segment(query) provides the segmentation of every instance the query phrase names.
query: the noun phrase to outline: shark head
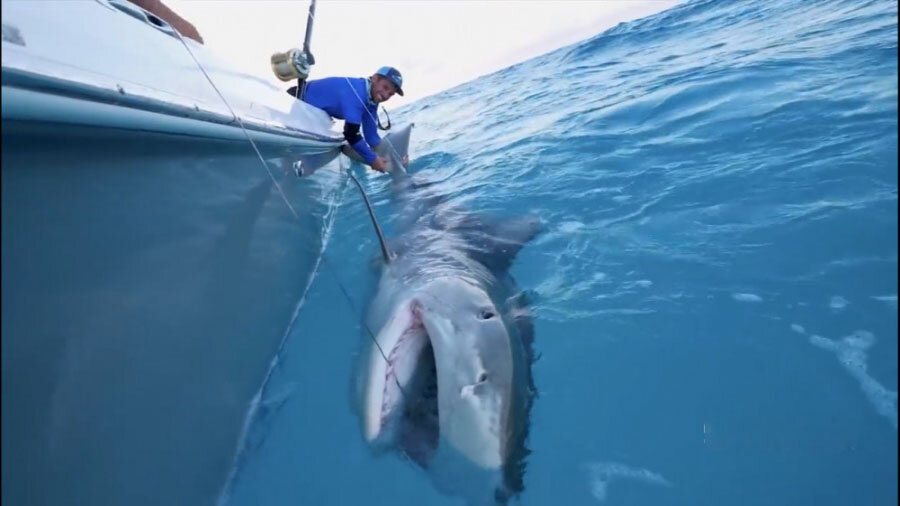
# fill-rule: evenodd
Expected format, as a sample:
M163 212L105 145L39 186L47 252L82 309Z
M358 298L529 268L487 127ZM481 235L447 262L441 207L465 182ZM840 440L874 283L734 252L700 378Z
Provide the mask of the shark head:
M370 305L366 322L368 352L362 354L356 390L365 440L376 450L396 449L426 470L436 486L448 494L466 497L469 503L503 503L522 491L530 408L535 391L531 374L533 331L527 302L508 270L520 249L539 233L542 224L538 216L499 217L483 213L470 213L407 174L397 163L391 173L400 226L390 243L378 229L384 261L378 286ZM408 142L409 129L392 131L383 143L403 153Z
M434 431L426 437L433 451L438 438L477 466L486 469L500 469L506 457L512 399L515 387L512 335L502 312L483 289L465 278L443 277L429 282L397 306L377 337L379 347L370 354L365 404L366 412L364 430L367 440L374 444L395 442L397 420L409 415L411 403L420 403L421 398L431 396L433 423L429 426L421 416L415 420L419 430Z
M448 444L474 464L485 469L499 469L506 459L507 440L512 431L509 426L515 380L510 331L505 322L500 308L496 307L486 292L464 278L448 277L433 281L421 288L412 302L412 311L416 319L421 322L433 349L437 388L437 402L441 444Z

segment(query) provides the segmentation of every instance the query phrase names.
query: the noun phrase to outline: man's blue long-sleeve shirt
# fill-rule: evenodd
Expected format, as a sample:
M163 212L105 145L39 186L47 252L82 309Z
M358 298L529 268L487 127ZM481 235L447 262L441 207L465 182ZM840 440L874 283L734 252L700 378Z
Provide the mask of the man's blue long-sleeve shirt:
M305 89L304 101L327 112L332 117L343 120L349 125L362 125L363 136L356 139L347 139L353 148L370 164L375 161L376 156L372 149L380 143L381 139L377 132L377 128L375 120L378 106L370 100L366 80L362 78L329 77L321 79L308 81ZM348 128L345 128L345 137L347 137Z

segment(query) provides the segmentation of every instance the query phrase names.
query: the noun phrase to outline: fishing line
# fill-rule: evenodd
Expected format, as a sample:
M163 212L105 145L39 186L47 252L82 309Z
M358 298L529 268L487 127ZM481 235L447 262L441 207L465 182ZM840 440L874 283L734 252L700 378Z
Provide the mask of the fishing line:
M345 77L345 80L350 88L353 92L355 96L363 107L364 110L369 116L373 121L377 125L378 121L372 114L368 109L356 90L355 90L350 82L349 78ZM394 155L397 161L402 161L402 159L390 140L387 136L381 140L388 142L387 143L388 147L390 148Z
M286 206L297 220L298 225L302 225L300 216L290 203L269 167L256 144L245 127L239 115L237 115L228 101L215 84L203 66L193 53L181 35L177 30L173 30L191 57L238 123L248 140L266 172L269 176ZM352 312L362 319L362 313L358 311L348 292L332 267L323 249L321 253L323 262L333 275ZM389 361L373 332L363 320L363 326L386 363L390 365ZM366 195L358 181L350 172L348 167L347 173L354 181L361 191L373 221L380 232ZM395 375L394 380L405 399L406 394Z

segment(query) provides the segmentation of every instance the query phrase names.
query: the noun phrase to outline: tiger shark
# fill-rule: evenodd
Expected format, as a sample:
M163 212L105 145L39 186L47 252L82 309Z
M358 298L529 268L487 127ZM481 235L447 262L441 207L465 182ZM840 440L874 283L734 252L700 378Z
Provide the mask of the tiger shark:
M466 212L407 174L401 161L408 151L411 126L387 135L376 150L388 159L395 204L401 214L397 234L387 240L377 224L383 257L380 279L366 319L366 348L361 356L356 395L364 439L378 452L397 451L426 471L439 491L464 498L470 504L503 504L522 491L530 410L535 393L531 370L533 329L526 298L508 272L517 253L541 230L540 219L530 215L504 219Z

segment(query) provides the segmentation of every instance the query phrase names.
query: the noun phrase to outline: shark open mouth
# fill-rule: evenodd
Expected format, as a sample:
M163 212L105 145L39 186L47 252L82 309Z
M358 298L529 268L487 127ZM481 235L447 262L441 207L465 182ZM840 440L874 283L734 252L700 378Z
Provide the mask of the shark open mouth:
M399 445L408 456L424 467L431 453L437 448L439 433L437 375L434 353L428 334L422 322L418 304L412 303L404 308L403 324L400 328L394 327L391 331L400 332L392 348L383 350L387 358L385 366L380 411L380 432L389 426Z

